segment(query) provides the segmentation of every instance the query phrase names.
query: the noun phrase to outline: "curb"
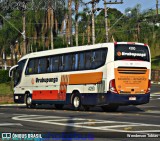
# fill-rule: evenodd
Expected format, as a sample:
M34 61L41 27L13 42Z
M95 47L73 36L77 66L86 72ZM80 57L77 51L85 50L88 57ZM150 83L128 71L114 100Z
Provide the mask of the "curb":
M26 106L26 104L0 104L0 107L7 106Z
M153 93L149 94L152 96L153 95L160 95L160 91L159 93Z
M151 81L151 84L160 84L160 82Z

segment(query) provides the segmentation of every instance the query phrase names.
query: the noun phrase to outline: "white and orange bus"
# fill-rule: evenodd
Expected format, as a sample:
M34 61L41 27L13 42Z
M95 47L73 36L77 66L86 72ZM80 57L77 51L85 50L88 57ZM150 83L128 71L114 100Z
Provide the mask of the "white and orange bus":
M99 106L106 111L114 111L121 105L136 105L148 103L150 98L151 62L150 51L148 45L140 43L118 42L113 43L103 43L99 44L75 47L58 49L38 52L32 53L25 56L20 59L17 65L11 68L9 74L14 78L14 103L25 103L29 108L39 104L54 104L57 109L61 109L65 104L72 104L73 108L77 111L82 105L86 111L92 106Z

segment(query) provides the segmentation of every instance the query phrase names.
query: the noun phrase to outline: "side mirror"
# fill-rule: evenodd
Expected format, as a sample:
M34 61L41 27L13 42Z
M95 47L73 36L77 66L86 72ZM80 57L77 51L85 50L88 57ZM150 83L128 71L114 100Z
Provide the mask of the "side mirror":
M13 70L9 70L9 77L12 77L13 75Z
M19 65L14 65L16 66L11 67L9 71L9 77L12 77L13 75L13 70L15 70L18 66Z

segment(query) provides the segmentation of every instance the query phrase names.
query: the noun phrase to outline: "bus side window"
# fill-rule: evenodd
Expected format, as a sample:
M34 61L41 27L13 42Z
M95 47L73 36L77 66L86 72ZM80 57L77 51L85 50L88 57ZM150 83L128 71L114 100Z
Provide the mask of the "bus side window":
M41 73L41 67L40 58L38 61L38 73Z
M84 52L80 52L82 53L79 53L79 62L78 69L80 70L84 70L85 68L85 57Z
M47 71L47 58L45 57L41 58L40 59L40 73L46 73Z
M96 55L95 57L96 53L95 51L92 52L91 63L91 69L95 69L96 68L95 65L96 65L95 62L96 64L95 58L96 60Z
M71 71L72 63L72 54L68 54L64 55L64 71Z
M62 55L60 56L59 57L59 71L63 71L64 69L64 58L63 60L64 56Z
M30 60L27 66L26 73L27 75L35 73L34 72L34 60L32 60L34 59Z
M95 62L93 66L91 67L96 68L97 68L101 66L105 63L106 59L107 52L106 48L105 50L103 49L98 50L94 51L95 53L94 52L95 56Z
M46 65L47 69L47 72L51 72L52 69L51 60L50 58L47 58L47 65L46 63L47 67Z
M95 50L95 68L97 68L101 66L102 62L102 58L101 54L102 56L102 51L101 50L97 50L96 52Z
M74 71L78 70L78 54L76 53L72 55L72 70Z
M34 68L34 73L37 74L38 72L39 59L35 59L34 65L35 63Z
M89 51L85 53L85 69L91 69L91 63L92 53L93 52Z
M58 71L59 57L60 56L54 56L52 57L51 58L51 62L52 68L52 72L57 72Z
M106 61L108 50L109 49L105 49L105 51L103 48L102 53L102 60ZM104 61L104 63L105 63L105 62Z

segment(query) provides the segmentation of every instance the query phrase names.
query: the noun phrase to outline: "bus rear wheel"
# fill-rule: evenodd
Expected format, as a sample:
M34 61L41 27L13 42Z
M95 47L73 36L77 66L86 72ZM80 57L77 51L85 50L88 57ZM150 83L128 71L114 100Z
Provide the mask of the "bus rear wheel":
M117 111L117 110L119 106L117 105L104 105L106 106L102 106L100 107L104 110L102 111L109 112L113 112Z
M60 110L64 108L62 107L65 105L61 104L55 104L55 106L54 104L55 108Z
M30 97L27 93L26 97L26 101L25 99L26 103L26 107L29 108L35 108L36 106L37 105L32 103L32 100L31 95Z
M74 109L75 110L79 110L81 106L81 98L79 94L78 93L74 93L76 94L73 94L72 101L72 106Z

